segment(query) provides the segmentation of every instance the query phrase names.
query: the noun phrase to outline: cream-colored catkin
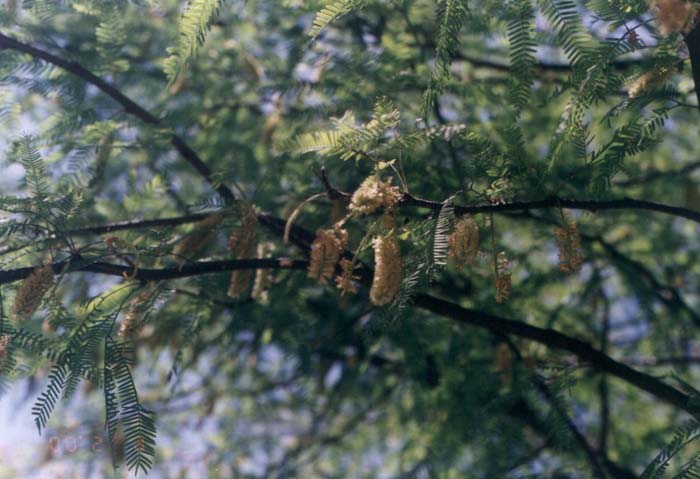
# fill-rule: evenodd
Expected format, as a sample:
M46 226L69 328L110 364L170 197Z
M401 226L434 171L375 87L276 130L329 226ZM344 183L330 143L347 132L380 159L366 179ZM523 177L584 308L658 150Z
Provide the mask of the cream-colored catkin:
M141 319L151 305L153 298L157 291L157 283L153 282L148 282L132 299L124 315L117 335L127 340L133 340L143 326Z
M210 242L214 235L217 227L223 218L220 214L213 214L198 222L191 233L185 236L176 243L173 249L172 253L175 257L178 265L182 266L189 261L194 260L203 248Z
M496 302L501 303L506 301L511 296L511 274L509 271L509 262L506 253L503 251L498 253L496 261L496 275L494 280L496 291Z
M676 33L687 34L693 26L695 15L697 11L697 2L685 0L649 0L650 7L655 11L656 21L662 34L667 36Z
M312 243L307 277L318 280L321 284L325 284L334 277L336 266L340 260L341 254L348 241L348 232L344 229L337 226L331 229L318 229L313 243Z
M558 248L559 270L566 273L574 273L580 271L583 260L581 250L581 239L575 223L568 223L561 227L555 227L554 232L555 238Z
M384 181L375 175L367 178L353 194L349 208L352 213L359 215L368 215L373 213L381 207L389 210L395 207L402 195L398 187L392 186L390 181Z
M357 289L354 282L360 278L354 275L354 271L355 267L352 261L344 258L340 262L341 274L336 277L336 282L337 288L341 290L342 295L348 294L352 295L357 293Z
M272 273L270 269L265 269L261 268L256 270L251 297L258 302L267 302L269 295L269 289L272 282ZM260 243L257 248L257 254L258 258L263 258L268 257L272 246L268 243Z
M0 335L0 373L1 375L5 368L5 364L7 360L8 348L10 340L10 335Z
M228 245L229 250L232 251L236 259L240 259L253 258L255 253L256 245L255 237L256 235L257 219L252 207L247 207L244 212L240 228L232 232L229 238ZM227 293L230 298L240 298L248 289L253 279L254 270L234 270L231 274L229 289Z
M467 215L458 220L455 224L453 232L448 236L448 256L453 260L456 267L460 268L467 264L472 264L478 254L479 240L479 229L476 223L471 216Z
M673 68L666 66L658 66L638 77L630 86L628 92L629 99L632 99L650 91L665 83L668 78L673 74Z
M381 306L389 303L394 299L400 288L402 276L402 262L399 244L396 238L392 235L378 236L372 241L375 258L375 271L370 293L370 300L374 305Z
M51 264L45 264L36 268L23 282L15 298L12 310L13 317L18 321L23 321L29 318L40 305L45 294L54 285L54 272Z

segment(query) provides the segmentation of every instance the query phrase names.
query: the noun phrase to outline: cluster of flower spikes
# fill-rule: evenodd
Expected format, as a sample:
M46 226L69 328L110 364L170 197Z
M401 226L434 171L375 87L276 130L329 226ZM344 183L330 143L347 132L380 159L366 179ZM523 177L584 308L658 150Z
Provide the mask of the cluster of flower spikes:
M44 296L54 284L54 274L53 267L50 263L46 263L34 269L30 275L25 278L15 298L12 310L12 315L16 321L23 321L29 318L40 305Z
M232 252L236 259L253 258L256 250L256 238L257 217L252 206L247 204L243 206L243 212L240 227L233 230L228 240L228 249ZM229 289L227 293L230 298L239 298L247 291L253 279L254 270L233 270L231 274Z
M195 224L193 231L177 242L173 249L172 253L175 257L177 262L180 267L189 261L194 260L213 238L216 231L216 227L222 222L222 216L219 214L213 214Z
M698 2L685 0L649 0L649 6L654 11L657 24L662 35L667 36L679 33L685 35L693 28L697 20L698 8ZM633 82L628 91L629 98L635 98L663 84L674 73L674 67L667 65L657 65L639 77Z
M453 261L457 268L461 268L466 264L472 264L478 254L479 240L479 229L476 223L469 214L456 221L453 231L448 237L448 255Z
M564 227L555 227L554 232L555 238L558 248L559 266L559 270L566 273L574 273L580 271L583 260L581 250L581 238L575 223L565 222Z
M311 247L310 260L308 270L308 276L319 281L321 284L325 284L334 276L336 266L340 259L343 250L347 244L348 240L348 233L338 222L332 229L321 229L317 230L315 239Z
M496 302L501 303L506 301L511 296L511 274L509 270L509 262L505 252L501 251L496 258L495 275L494 282L496 290Z

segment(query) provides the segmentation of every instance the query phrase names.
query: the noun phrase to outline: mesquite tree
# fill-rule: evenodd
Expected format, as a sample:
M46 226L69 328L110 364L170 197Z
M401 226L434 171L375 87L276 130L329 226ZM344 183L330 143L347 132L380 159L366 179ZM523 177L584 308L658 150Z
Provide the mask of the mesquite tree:
M12 462L29 446L13 440L18 429L0 429L1 476L25 477L31 472L96 477L153 473L158 477L507 477L616 478L699 477L700 459L690 444L700 436L698 379L700 315L700 188L697 133L700 125L700 3L681 0L277 0L222 1L7 0L0 13L0 61L2 142L0 228L0 411L24 406L44 441L34 462Z

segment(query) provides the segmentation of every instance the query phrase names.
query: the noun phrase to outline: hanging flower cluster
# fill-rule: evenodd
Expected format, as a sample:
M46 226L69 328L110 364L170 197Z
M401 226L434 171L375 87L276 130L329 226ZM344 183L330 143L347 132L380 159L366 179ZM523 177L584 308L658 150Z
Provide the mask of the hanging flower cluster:
M697 8L696 2L684 0L650 0L649 3L651 8L655 10L657 23L662 34L667 36L676 33L687 34L693 26L693 22Z
M272 275L270 269L256 269L251 296L255 301L264 302L268 300L269 293L268 291L272 281ZM270 243L260 243L257 248L257 258L263 258L268 257L271 249L272 249Z
M213 214L198 222L191 233L177 242L173 249L172 253L176 258L177 265L182 266L189 261L194 260L204 247L210 242L214 235L216 229L223 217L219 214Z
M351 212L360 215L368 215L373 213L381 207L390 210L394 208L402 196L398 187L392 186L390 181L382 181L377 175L372 175L366 179L357 190L353 194L349 208Z
M54 285L54 273L52 264L45 264L36 268L23 282L15 298L12 310L13 317L18 321L23 321L29 318L40 305L45 294Z
M554 227L554 233L559 252L559 270L566 273L574 273L580 271L582 264L581 239L575 223L566 223L564 227Z
M390 303L394 298L398 292L401 284L402 274L402 263L398 241L393 235L378 236L372 242L374 250L375 260L375 271L373 281L370 292L370 300L374 305L381 306Z
M632 99L652 90L657 87L665 83L668 78L673 74L673 69L668 66L658 66L653 68L649 71L642 75L633 82L629 88L628 93L629 98Z
M321 229L317 230L315 239L311 247L310 263L308 269L308 277L318 280L321 284L325 284L334 276L336 266L339 262L342 251L345 247L348 241L348 234L346 230L337 226L331 229Z
M353 262L347 259L340 260L341 274L337 276L336 281L337 288L340 289L343 295L348 294L357 294L357 289L356 287L353 282L360 279L352 273L354 273L354 267Z
M496 275L494 280L496 291L496 302L501 303L506 301L511 296L511 274L509 271L509 262L505 252L503 251L498 254L496 260Z
M255 239L257 223L257 218L254 211L251 206L245 205L240 227L232 232L228 240L228 248L233 254L236 259L253 258L256 246ZM230 285L227 293L230 298L238 298L247 291L253 278L254 270L234 270L231 274Z
M118 332L118 336L128 340L132 340L140 330L143 324L140 321L141 317L146 313L158 288L156 282L150 281L139 291L131 301L127 310L125 313Z
M455 224L453 232L448 236L448 254L458 268L468 264L472 264L477 255L479 242L479 229L472 217L467 215L458 220Z

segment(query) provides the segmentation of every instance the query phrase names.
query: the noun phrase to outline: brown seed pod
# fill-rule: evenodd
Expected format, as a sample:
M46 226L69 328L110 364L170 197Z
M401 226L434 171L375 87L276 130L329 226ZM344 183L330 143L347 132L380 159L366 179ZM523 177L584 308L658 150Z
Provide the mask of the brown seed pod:
M23 321L29 318L40 305L45 294L54 285L54 272L51 264L45 264L36 268L23 282L15 298L12 310L13 317L18 321Z
M402 276L402 263L399 244L395 237L391 235L388 235L375 238L372 242L375 256L375 272L370 292L370 299L373 304L379 306L387 304L393 300L400 288Z
M466 264L472 264L477 255L479 243L479 229L472 217L468 215L458 220L455 224L454 231L448 236L448 254L453 260L458 269Z

